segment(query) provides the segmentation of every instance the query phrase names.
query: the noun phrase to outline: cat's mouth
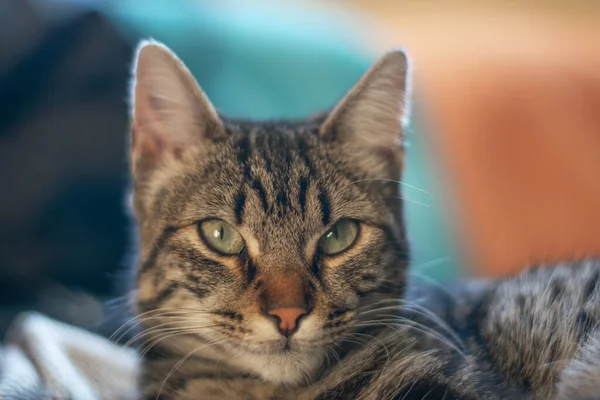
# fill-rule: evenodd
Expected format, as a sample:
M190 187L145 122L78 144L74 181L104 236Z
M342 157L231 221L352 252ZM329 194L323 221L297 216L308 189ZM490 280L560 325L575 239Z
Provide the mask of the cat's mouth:
M289 355L301 353L304 353L314 347L308 341L295 339L293 337L289 338L283 338L275 340L263 341L256 343L235 343L234 346L248 353L265 356L272 355Z
M282 337L277 339L254 341L234 341L233 346L250 354L266 356L288 355L289 356L310 353L336 343L345 336L342 334L347 331L348 327L344 326L311 338Z

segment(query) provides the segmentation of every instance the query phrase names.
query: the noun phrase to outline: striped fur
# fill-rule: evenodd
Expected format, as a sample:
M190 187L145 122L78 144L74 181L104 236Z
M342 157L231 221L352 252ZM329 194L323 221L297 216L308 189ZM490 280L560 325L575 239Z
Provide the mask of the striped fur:
M563 392L575 399L572 383L581 378L593 386L597 355L600 309L598 286L600 264L590 262L575 266L532 270L515 278L495 283L471 284L442 290L407 283L408 252L398 183L404 159L402 128L407 116L407 58L400 50L387 54L367 74L330 113L300 122L239 122L220 117L182 64L167 48L152 41L141 46L136 61L132 108L133 121L131 155L134 184L134 206L140 240L136 298L141 357L140 397L146 399L450 399L554 398L566 370ZM227 257L211 250L198 233L198 223L214 217L226 221L240 233L246 245L241 254ZM317 252L317 240L342 217L360 222L359 236L347 251L331 257ZM283 304L302 301L306 311L294 333L285 338L264 309L264 297Z

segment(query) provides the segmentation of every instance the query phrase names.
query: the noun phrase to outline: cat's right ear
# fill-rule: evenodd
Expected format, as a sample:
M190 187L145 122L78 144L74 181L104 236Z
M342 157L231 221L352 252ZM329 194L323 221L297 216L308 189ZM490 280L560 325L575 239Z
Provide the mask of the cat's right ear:
M224 134L224 128L215 109L181 60L165 46L155 41L144 41L139 46L135 58L133 86L131 96L131 115L132 119L131 136L131 158L134 175L148 172L158 166L178 159L186 152L193 149L202 150L210 139Z
M397 49L384 55L359 81L335 107L320 128L321 139L332 144L349 163L375 178L397 179L404 162L403 130L408 121L409 109L409 59L404 51Z

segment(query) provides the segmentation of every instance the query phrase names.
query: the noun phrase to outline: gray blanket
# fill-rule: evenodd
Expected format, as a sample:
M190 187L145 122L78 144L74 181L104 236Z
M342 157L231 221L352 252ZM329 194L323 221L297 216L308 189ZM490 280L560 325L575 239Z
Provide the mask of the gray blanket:
M61 399L84 400L126 400L135 399L135 387L137 367L137 357L133 350L117 346L104 338L75 327L64 324L35 313L21 315L8 332L4 346L0 348L0 400L26 400Z
M136 392L136 376L138 368L138 359L134 350L121 347L97 335L75 327L55 321L37 313L29 313L21 316L10 330L4 347L0 347L0 400L7 400L133 400L137 399ZM600 374L600 366L596 362L600 357L600 340L596 346L590 346L589 351L583 354L580 360L573 363L565 376L556 399L566 400L579 399L600 399L597 393L597 378Z

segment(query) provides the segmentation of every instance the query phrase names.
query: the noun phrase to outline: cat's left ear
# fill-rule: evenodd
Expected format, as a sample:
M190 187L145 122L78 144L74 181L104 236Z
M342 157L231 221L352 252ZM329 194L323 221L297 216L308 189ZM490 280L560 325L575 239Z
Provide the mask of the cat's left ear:
M408 103L409 59L403 50L395 50L384 55L359 81L332 111L320 129L320 136L322 140L333 144L351 164L376 178L398 179L402 169L404 156L403 147L403 131L408 119L409 110Z

